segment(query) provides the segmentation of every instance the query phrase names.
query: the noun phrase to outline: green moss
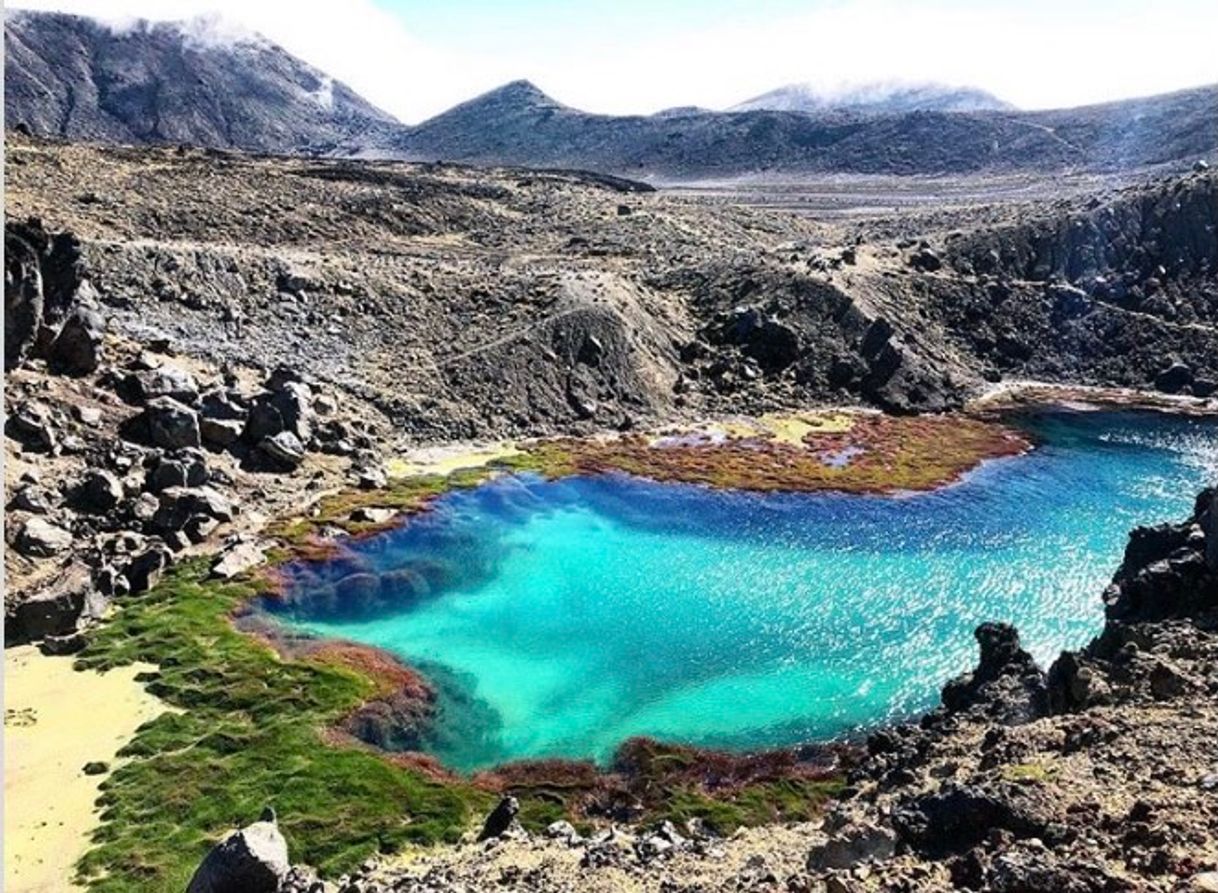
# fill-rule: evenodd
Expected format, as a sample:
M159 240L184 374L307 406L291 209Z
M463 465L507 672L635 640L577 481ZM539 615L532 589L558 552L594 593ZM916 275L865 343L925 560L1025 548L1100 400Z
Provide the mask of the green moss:
M667 805L656 810L656 819L667 819L679 824L692 818L699 818L720 834L729 834L739 828L778 822L807 821L818 815L826 803L840 792L843 782L839 779L817 780L789 779L749 784L738 791L714 796L693 788L678 789L667 794Z
M1027 763L1007 766L1002 769L1001 773L1003 780L1027 784L1038 784L1050 781L1057 776L1059 770L1055 767L1037 763Z
M434 781L365 750L325 744L321 733L371 694L376 684L347 669L317 662L282 660L263 644L234 630L227 619L232 610L255 593L252 585L205 582L203 565L197 562L181 566L154 590L126 601L113 620L95 633L78 659L78 667L103 670L138 661L158 664L159 672L143 676L149 690L183 713L168 713L142 726L120 754L127 759L102 785L102 823L94 836L95 847L79 862L80 875L97 891L181 891L206 850L227 830L252 821L266 804L276 806L292 857L332 874L351 868L375 852L396 850L409 843L429 844L458 838L494 802L491 796L464 783Z

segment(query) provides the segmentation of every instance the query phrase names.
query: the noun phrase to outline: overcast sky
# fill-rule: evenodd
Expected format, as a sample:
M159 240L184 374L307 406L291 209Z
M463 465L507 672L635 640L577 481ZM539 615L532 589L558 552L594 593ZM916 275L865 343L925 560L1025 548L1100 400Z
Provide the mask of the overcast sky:
M933 81L980 87L1024 108L1057 107L1147 94L1218 81L1218 0L695 0L336 0L17 0L9 6L64 10L124 22L135 18L174 19L213 13L257 31L341 80L377 104L411 124L508 80L527 77L559 101L598 113L647 113L679 104L721 108L784 84L805 81L824 88L877 80Z

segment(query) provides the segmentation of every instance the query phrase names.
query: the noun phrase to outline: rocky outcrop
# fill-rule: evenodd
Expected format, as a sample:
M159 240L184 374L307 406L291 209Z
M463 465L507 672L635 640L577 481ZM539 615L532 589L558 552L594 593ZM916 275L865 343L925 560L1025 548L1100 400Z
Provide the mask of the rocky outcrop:
M1028 652L1021 647L1018 632L1008 624L984 623L974 632L980 649L980 662L975 670L948 683L942 690L943 706L949 714L976 710L1001 723L1011 725L1030 721L1046 713L1048 705L1045 675Z
M51 234L37 218L24 221L10 220L5 223L5 369L12 369L27 357L38 356L49 360L55 370L76 376L94 371L100 360L104 321L93 306L95 293L85 276L80 241L70 233Z
M946 243L946 258L953 271L978 280L971 288L951 278L939 277L931 294L936 314L944 320L949 336L1000 374L1048 380L1079 379L1206 397L1218 392L1218 242L1218 176L1203 173L1131 187L1114 195L1026 217L1015 223L960 234Z

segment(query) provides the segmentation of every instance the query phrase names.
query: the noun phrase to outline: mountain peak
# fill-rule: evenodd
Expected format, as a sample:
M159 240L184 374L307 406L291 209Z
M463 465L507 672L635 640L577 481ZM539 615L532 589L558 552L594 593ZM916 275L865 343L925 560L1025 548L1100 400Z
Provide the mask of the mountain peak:
M353 137L401 125L347 87L258 34L214 15L169 22L133 18L120 22L73 15L25 10L5 16L5 126L22 124L35 133L77 139L126 143L180 143L271 152L323 152Z
M564 107L527 79L516 79L469 100L465 105L477 105L515 106L537 108L559 108Z

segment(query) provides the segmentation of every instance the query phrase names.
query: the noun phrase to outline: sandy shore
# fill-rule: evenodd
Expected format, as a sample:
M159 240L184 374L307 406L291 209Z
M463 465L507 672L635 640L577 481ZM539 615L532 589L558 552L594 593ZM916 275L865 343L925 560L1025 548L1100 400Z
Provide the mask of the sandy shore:
M114 765L116 753L141 724L168 709L144 690L134 676L154 668L141 664L104 673L74 671L71 657L45 657L32 646L5 648L4 687L5 700L4 889L8 893L29 893L79 889L71 883L74 864L89 847L89 832L98 822L94 805L104 774L88 776L81 769L87 762L99 761Z
M430 447L413 451L401 458L391 459L386 464L387 473L395 478L429 474L447 475L457 470L482 467L495 460L518 454L522 451L514 444L508 442L485 444L460 443Z
M1030 406L1057 406L1080 409L1143 409L1183 414L1206 415L1218 414L1218 397L1200 398L1187 395L1173 395L1153 391L1114 387L1056 384L1032 380L1009 380L995 384L967 403L966 411L979 411L1017 409Z

